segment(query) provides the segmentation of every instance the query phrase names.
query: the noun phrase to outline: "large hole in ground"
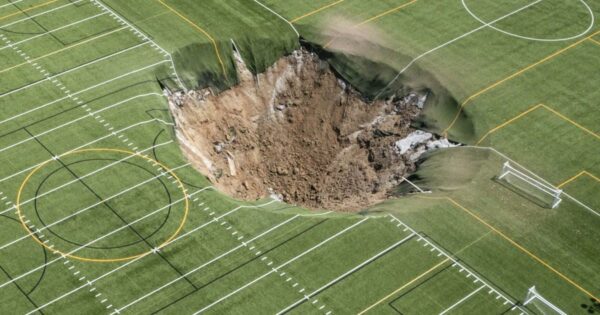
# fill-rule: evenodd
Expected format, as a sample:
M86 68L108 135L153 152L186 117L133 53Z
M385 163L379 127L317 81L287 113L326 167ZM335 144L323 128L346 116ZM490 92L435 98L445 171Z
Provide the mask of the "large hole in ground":
M171 94L170 106L177 124L177 135L184 152L196 167L212 181L217 188L237 198L252 200L270 195L277 195L287 202L313 208L323 208L344 211L353 211L366 208L387 198L394 187L403 181L404 176L414 170L416 158L428 148L450 145L446 140L412 128L411 122L419 113L428 95L413 93L399 97L369 102L345 82L336 76L327 63L319 59L317 55L303 49L281 59L264 73L254 77L237 55L236 60L240 84L217 95L205 90Z

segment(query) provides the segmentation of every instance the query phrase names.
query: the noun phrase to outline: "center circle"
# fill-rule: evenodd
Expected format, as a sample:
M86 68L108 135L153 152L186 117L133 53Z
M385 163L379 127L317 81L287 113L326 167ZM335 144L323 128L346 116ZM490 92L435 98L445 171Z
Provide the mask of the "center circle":
M58 168L46 176L40 183L35 193L34 206L35 212L37 217L47 231L64 241L80 247L85 246L86 248L97 249L112 249L121 248L134 245L145 241L157 233L166 223L171 213L172 207L171 202L172 202L170 193L166 185L159 176L155 178L164 191L169 205L164 216L164 220L162 220L156 229L146 235L142 235L140 239L130 242L121 244L117 244L109 246L101 246L87 245L83 242L73 240L52 228L47 224L42 211L43 207L38 204L40 193L43 189L44 184L48 183L48 180L62 171L66 172L66 168L89 162L108 161L133 167L140 171L148 174L152 177L156 176L151 170L134 163L127 161L120 161L117 159L94 158L92 159L86 159L66 164L61 168Z
M23 215L23 204L24 190L30 186L31 179L43 169L55 162L58 158L50 159L40 164L27 175L21 184L17 194L15 206L22 226L33 240L56 254L82 261L91 262L115 262L126 261L150 254L170 243L181 231L186 221L189 211L189 199L183 183L173 171L160 162L140 153L120 149L102 148L96 148L72 151L61 155L60 160L76 155L110 153L124 156L124 158L115 160L124 163L124 159L141 159L153 166L160 166L164 175L169 177L181 192L184 197L173 202L169 196L169 204L159 209L168 213L156 229L142 236L139 241L119 244L114 246L96 247L90 246L92 242L86 244L68 239L54 231L49 230L50 225L38 228L30 228L28 224L29 220ZM141 242L159 232L166 222L171 214L171 207L176 202L183 202L183 212L179 223L174 232L152 249L142 251L132 255L106 258L98 258L81 256L75 253L84 249L108 249L123 248ZM55 176L60 178L59 171L84 162L110 160L105 158L90 158L64 164L63 166L51 171L41 182L35 190L36 204L38 195L46 181ZM58 237L63 241L78 246L71 250L59 249L46 239L41 239L39 230L47 231ZM134 165L137 172L141 169L145 172L160 178L149 170L130 162L125 165ZM167 188L162 181L158 181L169 195ZM103 236L125 227L121 225L118 229L112 230ZM43 217L39 215L39 220L43 222ZM76 214L80 214L79 209ZM85 227L81 227L84 232ZM133 223L129 222L126 226Z
M522 39L534 41L547 42L555 42L566 41L578 38L583 36L589 32L593 28L595 21L595 17L593 11L589 5L583 0L578 0L586 9L590 17L590 23L587 28L587 29L580 33L572 36L560 38L544 38L525 36L518 34L513 33L499 28L490 23L493 21L487 22L482 19L473 12L466 3L466 0L461 0L463 6L466 11L475 19L488 27L506 35Z

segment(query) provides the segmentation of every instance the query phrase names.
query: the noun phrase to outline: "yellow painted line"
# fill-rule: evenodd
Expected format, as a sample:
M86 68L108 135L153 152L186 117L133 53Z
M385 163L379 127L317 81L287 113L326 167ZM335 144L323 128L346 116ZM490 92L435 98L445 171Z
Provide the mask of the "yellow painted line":
M584 175L586 175L598 182L600 183L600 178L584 170L583 171L565 181L559 184L557 187L560 188L575 180L580 177Z
M600 135L586 128L580 124L569 118L557 111L545 105L542 105L545 109L551 112L562 119L568 122L582 130L587 133L600 140Z
M595 43L599 45L600 45L600 41L598 41L593 38L590 38L588 39Z
M19 15L35 9L43 7L49 5L58 1L59 0L53 0L43 3L39 4L13 13L0 17L0 20L3 20L9 18L13 16Z
M490 130L482 137L477 141L476 145L478 145L487 137L491 134L501 129L519 119L542 106L542 104L539 104L534 106L514 117L501 124L494 128Z
M445 136L456 122L465 106L471 102L472 100L494 88L534 68L539 65L544 63L579 45L587 40L600 33L600 31L597 31L589 36L578 41L553 53L534 63L502 79L495 82L472 95L467 98L463 102L460 106L454 118L446 129L442 132Z
M208 38L211 42L214 48L217 57L224 75L227 79L227 74L224 63L222 59L216 42L214 38L207 32L184 15L179 12L175 9L167 4L162 0L156 0L161 4L190 25Z
M513 240L501 231L483 219L472 211L463 206L453 199L449 197L436 197L418 196L418 198L426 199L439 200L446 200L465 212L487 227L492 231L503 238L516 248L523 252L542 265L554 273L577 289L591 298L595 299L596 301L600 301L600 299L594 295L589 291L582 286L559 271L524 247L519 244Z
M332 3L325 5L310 12L298 17L291 20L291 21L289 22L294 23L300 20L313 15L326 9L336 5L340 3L346 1L344 0L339 0Z
M385 16L395 12L405 7L414 3L419 0L412 0L408 2L391 9L388 10L376 15L361 22L352 26L352 27L356 27L372 22ZM331 43L337 38L333 38L322 47L326 48L331 45Z
M376 306L380 304L396 294L414 283L433 271L441 266L450 260L449 258L446 258L426 271L422 273L405 284L403 285L399 288L381 299L371 305L358 313L358 315L362 315Z
M49 160L34 169L29 173L21 184L18 191L15 206L19 220L25 230L31 238L42 246L46 248L51 252L60 254L67 257L78 260L88 262L99 262L103 263L110 262L120 262L133 259L150 254L154 251L152 250L125 257L111 258L91 258L78 256L62 252L51 245L40 240L30 229L25 222L25 216L22 215L21 204L21 199L23 191L31 178L35 174L41 169L50 164L53 160ZM62 156L85 153L108 152L124 154L139 157L149 162L159 165L177 181L177 185L183 193L185 202L184 209L184 213L179 225L174 233L169 236L167 240L158 245L156 249L160 249L169 244L181 231L187 219L189 211L189 198L182 182L178 176L169 168L160 162L149 157L136 152L126 150L109 148L92 148L73 151Z
M124 26L106 33L88 39L69 46L65 47L44 55L31 59L27 62L25 62L0 70L0 74L14 69L34 62L53 55L60 53L73 48L87 43L95 40L109 35L127 28L128 27Z

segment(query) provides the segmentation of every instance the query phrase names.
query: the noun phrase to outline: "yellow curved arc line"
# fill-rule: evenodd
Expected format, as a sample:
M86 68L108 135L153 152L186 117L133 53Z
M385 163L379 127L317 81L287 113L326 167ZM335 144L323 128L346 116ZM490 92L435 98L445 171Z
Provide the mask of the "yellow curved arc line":
M228 77L223 60L222 59L218 47L214 38L207 32L202 28L193 22L188 18L182 14L172 7L167 4L162 0L156 0L172 12L192 26L194 28L199 31L208 38L211 42L214 48L217 57L221 67L223 73L226 78Z
M35 241L49 250L70 258L86 262L99 262L103 263L112 262L120 262L133 259L153 253L153 250L148 251L138 254L125 257L115 258L108 258L104 259L98 258L87 258L61 252L61 251L51 247L37 238L33 232L28 227L25 222L21 212L20 202L22 193L28 182L34 174L53 160L48 160L38 166L29 173L21 184L18 191L15 206L21 224L28 234ZM184 215L177 229L167 240L160 244L157 248L160 249L169 244L180 233L184 226L188 216L189 210L189 198L182 182L178 176L170 169L160 162L138 153L126 150L109 148L92 148L73 151L63 155L64 156L81 153L90 152L115 152L138 156L146 160L161 166L168 173L175 178L184 195L184 199L185 203L184 208Z

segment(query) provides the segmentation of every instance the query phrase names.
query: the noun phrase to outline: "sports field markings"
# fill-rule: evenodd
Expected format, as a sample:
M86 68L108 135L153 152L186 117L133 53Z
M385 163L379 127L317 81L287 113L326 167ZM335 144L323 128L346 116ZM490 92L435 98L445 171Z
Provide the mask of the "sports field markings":
M585 38L581 39L576 42L558 50L542 59L527 66L504 78L493 83L473 94L464 100L461 104L455 116L447 128L443 130L443 134L447 136L448 131L452 128L460 116L465 107L474 100L474 99L487 92L506 82L511 80L532 69L556 57L590 39L591 39L598 34L600 34L600 31L597 31Z
M310 248L300 254L273 268L269 271L238 288L232 291L227 294L199 310L193 313L195 315L201 313L222 302L232 296L238 293L257 282L261 280L274 273L278 273L280 269L281 269L299 259L319 248L334 239L346 233L369 219L367 217L347 227Z
M59 157L60 157L86 147L94 144L114 136L120 139L122 136L123 132L129 130L152 123L158 123L165 124L170 126L174 125L171 123L167 123L162 120L157 118L153 118L145 121L138 122L128 126L116 131L113 131L103 136L84 144L57 155ZM37 167L48 162L52 161L53 158L46 160L41 162L6 176L0 179L0 183L20 175Z
M521 39L533 41L548 42L552 42L567 41L575 39L583 36L589 32L593 27L595 22L595 18L593 10L590 7L584 0L578 0L586 8L588 13L590 17L590 23L586 29L582 32L576 35L568 37L551 39L524 36L503 30L490 24L489 27L503 34ZM471 16L482 24L486 24L486 22L479 18L476 14L472 12L466 3L465 0L461 0L462 4L465 9Z
M303 19L318 13L324 10L334 6L345 1L346 0L338 0L336 1L331 3L320 7L316 9L301 16L294 18L289 22L294 23L295 23Z
M462 205L450 197L432 197L419 195L418 198L437 200L444 200L452 204L466 213L478 221L496 234L503 238L513 246L533 259L571 285L589 297L597 301L600 301L600 299L582 286L562 273L545 261L515 241L493 225L489 223L472 211Z
M107 55L93 60L55 74L49 74L49 72L43 72L45 78L26 85L4 93L0 94L0 98L5 97L10 95L30 88L40 84L48 81L53 82L58 78L69 73L73 72L114 57L138 48L149 44L151 43L146 41L135 45ZM36 62L33 62L34 67L38 66Z
M411 0L409 1L391 9L390 9L378 14L352 26L352 27L356 27L361 26L365 24L370 23L385 16L400 10L410 5L414 4L414 3L419 0ZM322 47L327 48L337 39L335 37L330 40Z
M598 45L600 45L600 41L598 41L593 38L590 38L588 39Z
M578 178L584 175L585 175L600 183L600 177L598 177L587 171L584 170L582 171L576 175L564 181L557 186L559 188L561 188L572 182Z
M370 263L385 255L399 246L412 239L416 235L413 231L409 235L388 247L371 257L367 259L329 282L321 287L306 295L302 298L289 305L283 309L277 312L278 315L284 314L288 312L299 305L305 302L310 300L320 293L333 286Z
M14 5L19 3L23 1L24 0L15 0L17 1L13 1L6 4L0 5L0 9L5 7Z
M10 281L0 284L0 288L10 284L48 266L53 264L58 261L63 260L67 260L68 257L82 249L99 241L124 229L128 228L132 225L156 214L174 205L186 200L186 198L184 197L170 203L147 214L146 215L116 229L74 249L67 253L60 253L56 251L51 252L59 257L53 259L11 279ZM119 267L119 269L152 253L156 253L156 249L154 249L129 260L129 262ZM188 195L189 199L199 193L209 189L213 189L213 186L208 186ZM189 232L179 236L176 238L170 241L171 243L185 235L189 235ZM166 246L167 243L163 243L162 247Z
M13 13L6 15L0 17L0 20L4 20L11 17L26 13L27 12L40 8L47 6L59 1L60 0L51 0L46 2L23 9Z
M14 45L19 45L41 37L46 36L54 32L56 32L85 22L99 17L108 14L105 12L103 12L98 14L84 18L75 22L65 25L56 28L34 36L25 39L14 43ZM0 51L10 47L11 46L5 45L7 46L0 47Z
M207 32L203 28L199 26L174 8L165 3L163 0L156 0L161 4L177 16L186 22L209 39L214 48L216 55L222 71L225 78L229 77L228 76L225 66L220 54L218 47L214 38Z
M375 98L377 98L388 88L409 68L416 62L426 56L457 41L473 34L509 17L514 15L535 5L543 0L537 0L520 8L493 20L493 21L484 24L472 30L454 38L423 53L412 59L405 67L401 69L395 77L383 88L378 93Z
M451 311L458 306L480 291L485 288L485 285L483 285L481 286L470 293L452 305L441 312L440 311L439 315L443 315L446 314Z
M57 11L63 9L63 8L75 5L83 1L84 0L76 0L67 4L45 11L36 14L30 15L25 18L20 19L0 26L0 30L6 29L7 27L27 21L31 19Z
M259 1L258 0L254 0L254 2L278 17L278 18L282 20L291 27L295 34L296 34L297 38L300 38L300 35L298 31L291 22L286 19L278 13L272 9L265 5Z
M134 157L141 157L143 152L153 150L162 146L167 145L174 142L171 140L160 144L156 144L141 151L137 151L135 155L130 155L97 169L81 176L77 179L75 179L53 188L43 193L22 202L20 202L20 205L24 205L36 200L42 197L52 193L70 185L80 180L96 174L102 171L127 160ZM0 215L4 214L16 208L13 204L12 206L0 212ZM47 161L57 160L59 158L53 158Z
M138 183L108 197L102 199L90 205L80 209L75 212L60 219L56 220L51 223L47 224L41 228L36 228L34 232L31 231L27 231L27 234L12 241L6 243L0 246L0 250L5 249L25 239L35 236L35 232L40 232L59 224L70 219L95 207L120 196L128 192L145 185L148 183L166 175L170 174L171 172L163 171L157 175ZM21 190L17 197L17 214L22 220L24 216L19 210L18 207ZM183 168L188 167L191 163L187 163L171 169L169 170L174 171Z
M103 274L83 285L65 293L45 304L29 312L31 314L69 296L86 287L92 285L101 280L135 263L152 254L150 252L135 258ZM156 250L161 250L170 245L210 225L218 222L225 217L230 215L243 208L261 208L276 201L273 200L266 203L254 206L239 206L224 213L198 226L170 241L164 244ZM249 240L213 258L201 266L202 268L219 260L244 247L248 247L250 243L289 223L300 216L296 215L285 220L271 227ZM114 309L113 314L118 314L123 310L136 304L159 291L170 284L156 289L135 300L120 308ZM197 191L189 195L192 197L201 191Z

